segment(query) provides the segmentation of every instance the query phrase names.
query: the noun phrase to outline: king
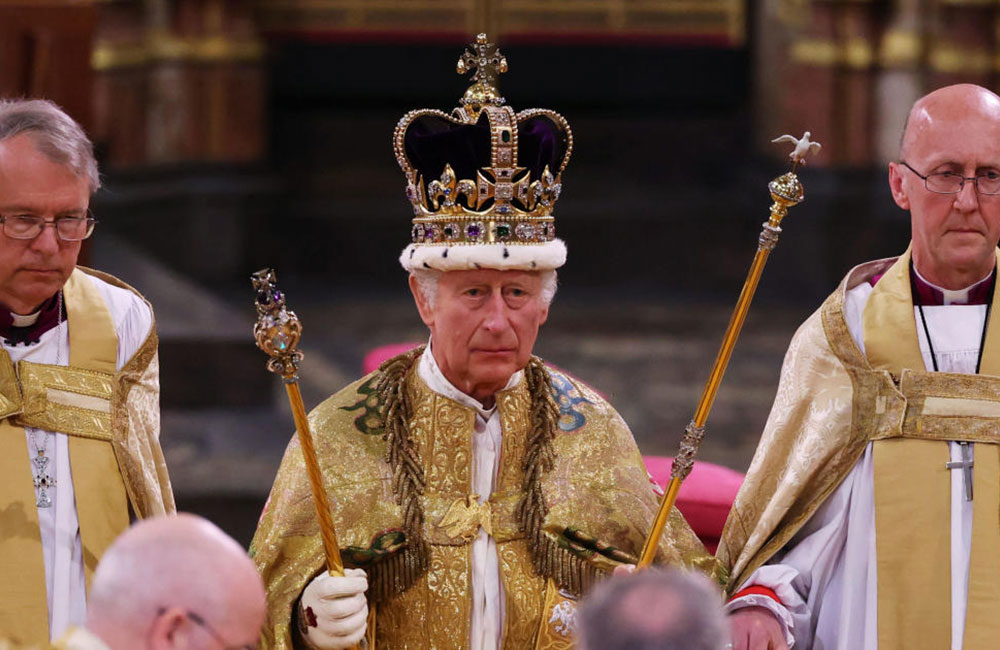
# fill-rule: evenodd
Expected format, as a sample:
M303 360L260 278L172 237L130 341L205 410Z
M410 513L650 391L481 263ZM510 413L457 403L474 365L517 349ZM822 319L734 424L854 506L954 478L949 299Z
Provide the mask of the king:
M346 568L342 578L328 575L298 438L292 437L251 548L268 590L269 610L262 648L346 648L367 637L370 647L424 649L569 648L573 601L618 564L634 564L659 503L629 428L612 407L590 387L531 354L556 290L556 269L566 261L566 245L556 237L553 211L574 143L567 120L551 110L535 109L515 113L498 94L496 78L507 66L505 57L481 34L459 61L459 72L471 72L473 83L452 113L426 109L410 112L398 123L393 142L413 212L412 239L400 256L419 315L430 331L429 344L385 362L380 369L337 392L313 411L310 420ZM673 511L656 560L713 572L716 566L677 510Z

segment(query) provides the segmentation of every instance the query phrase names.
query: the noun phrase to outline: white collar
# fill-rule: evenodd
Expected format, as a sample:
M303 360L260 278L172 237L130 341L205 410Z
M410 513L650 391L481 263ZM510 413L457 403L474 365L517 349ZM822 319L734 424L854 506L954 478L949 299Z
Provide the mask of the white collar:
M440 369L432 353L430 341L418 362L418 371L421 378L428 386L433 391L456 402L475 409L484 420L488 420L496 410L496 405L489 409L485 409L482 403L458 389L446 378ZM507 390L519 384L523 375L523 371L519 370L512 375L503 390Z
M943 304L946 306L956 303L966 304L968 301L969 292L977 286L987 281L992 277L993 273L992 269L984 278L962 289L955 290L951 290L940 287L926 279L919 271L914 264L913 266L914 273L926 284L942 293L943 299Z
M12 318L12 325L15 327L27 327L35 324L40 316L41 310L38 310L31 314L21 315L10 311Z

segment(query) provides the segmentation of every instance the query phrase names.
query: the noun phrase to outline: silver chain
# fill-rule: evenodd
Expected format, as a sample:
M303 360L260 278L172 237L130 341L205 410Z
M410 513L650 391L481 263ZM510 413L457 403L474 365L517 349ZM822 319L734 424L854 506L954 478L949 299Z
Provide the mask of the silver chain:
M60 328L62 323L63 295L62 289L60 289L58 293L57 302L57 324L55 329L57 330L57 342L56 361L55 365L60 366L62 365L62 359L63 337L62 333L58 331Z
M34 455L31 459L34 486L36 490L36 505L40 508L47 508L53 506L49 491L56 488L56 479L47 472L52 459L46 453L50 438L56 434L40 430L32 430L29 435L33 449ZM63 334L59 331L62 323L62 290L60 289L57 299L57 317L56 334L57 340L56 365L62 365ZM39 433L41 438L43 444L39 444Z

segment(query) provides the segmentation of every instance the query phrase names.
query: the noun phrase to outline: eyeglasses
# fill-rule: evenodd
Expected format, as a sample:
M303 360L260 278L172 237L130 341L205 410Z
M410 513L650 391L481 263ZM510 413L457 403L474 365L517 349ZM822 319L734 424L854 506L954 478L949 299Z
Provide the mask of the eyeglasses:
M904 161L899 162L923 180L926 188L932 192L942 194L956 194L962 190L966 181L973 181L979 194L986 195L1000 194L1000 171L990 170L980 173L973 177L967 177L951 172L938 172L927 175L922 175Z
M0 221L4 235L13 239L30 240L39 236L46 227L53 226L58 238L63 241L80 241L88 238L93 233L97 220L88 212L86 217L74 217L70 216L60 217L50 221L38 216L29 214L0 215Z
M233 645L228 645L222 636L202 617L198 614L190 610L182 611L186 618L200 627L210 634L223 648L223 650L256 650L257 644ZM167 612L167 608L161 606L158 610L157 616L161 616Z

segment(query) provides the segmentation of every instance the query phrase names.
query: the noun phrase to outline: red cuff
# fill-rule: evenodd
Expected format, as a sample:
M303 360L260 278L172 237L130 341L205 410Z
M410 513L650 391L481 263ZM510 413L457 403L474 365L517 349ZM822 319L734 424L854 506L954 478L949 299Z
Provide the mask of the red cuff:
M783 603L774 591L766 587L754 585L746 588L733 595L730 599L730 602L741 597L749 595L761 595L769 598L782 605Z

